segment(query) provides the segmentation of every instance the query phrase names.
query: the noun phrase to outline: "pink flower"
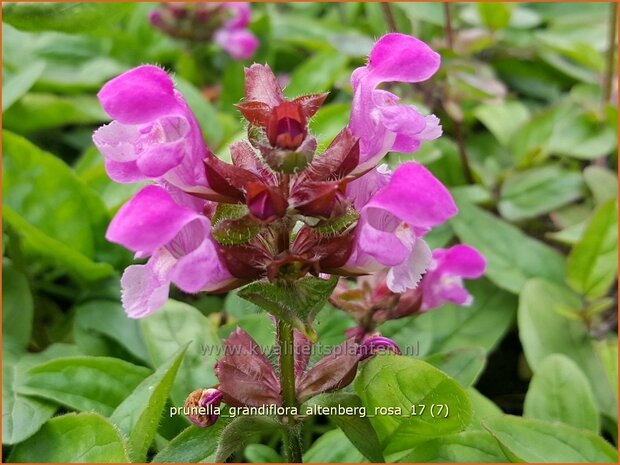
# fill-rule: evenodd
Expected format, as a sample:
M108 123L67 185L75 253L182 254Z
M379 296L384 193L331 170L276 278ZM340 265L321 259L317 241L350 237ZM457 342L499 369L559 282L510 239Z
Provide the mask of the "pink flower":
M144 65L126 72L106 83L98 94L101 105L114 120L109 124L98 129L93 136L94 143L106 159L106 171L112 180L123 183L130 183L150 179L163 179L182 188L206 183L201 161L206 157L207 152L199 125L182 95L175 89L172 81L165 71L153 65Z
M347 195L353 202L360 215L356 232L356 240L354 250L344 268L350 272L369 273L388 267L387 284L391 291L398 293L415 288L431 261L431 251L422 236L431 228L441 224L458 212L453 200L447 189L422 165L412 162L400 165L393 174L382 167L372 171L348 185Z
M202 214L207 202L190 196L172 187L167 190L158 186L146 186L120 209L110 224L106 236L108 240L122 245L136 253L138 257L151 257L145 265L131 265L124 271L121 281L123 307L131 318L141 318L156 311L167 301L170 283L174 283L182 290L189 293L222 290L236 281L220 259L216 244L211 235L211 224L208 218Z
M431 77L439 67L441 57L425 43L413 37L391 32L376 42L369 56L368 64L355 70L351 78L354 94L349 125L354 135L360 137L360 171L370 168L389 151L410 152L416 151L422 141L435 139L441 135L439 120L433 115L424 117L413 107L399 103L399 97L385 90L376 89L381 82L406 82L411 83L423 81Z
M174 3L163 3L157 10L153 10L149 15L149 20L153 26L173 37L200 42L212 40L236 60L243 60L251 57L254 53L259 44L258 39L247 29L251 15L251 8L249 3L245 2L176 2Z
M246 29L238 28L228 28L224 27L215 32L214 41L235 60L244 60L252 57L259 45L259 41L251 32Z
M446 249L437 249L433 250L431 265L423 279L421 286L422 298L421 311L426 311L440 306L447 302L451 302L460 305L469 306L472 302L472 296L468 293L463 284L463 278L472 279L480 278L484 273L486 266L486 259L475 249L467 245L462 244Z
M252 57L259 45L259 41L247 28L251 15L251 8L249 3L245 2L232 2L223 4L223 8L230 13L231 17L225 21L222 27L214 33L214 41L233 58L237 60L244 60Z

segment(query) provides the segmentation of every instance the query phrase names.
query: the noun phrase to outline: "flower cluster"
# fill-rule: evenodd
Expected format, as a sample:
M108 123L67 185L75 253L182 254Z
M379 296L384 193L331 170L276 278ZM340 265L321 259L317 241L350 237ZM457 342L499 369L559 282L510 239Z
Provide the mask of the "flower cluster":
M351 78L354 94L350 122L322 153L317 153L317 142L308 129L308 122L325 101L327 94L310 94L288 101L269 66L256 64L245 70L245 100L237 106L248 123L248 140L230 145L232 165L219 159L206 148L198 122L168 75L158 67L147 65L135 68L108 82L99 93L101 104L114 121L95 132L93 140L106 159L106 169L111 178L119 182L153 181L120 209L108 228L107 238L134 251L137 258L150 257L146 264L129 266L122 277L123 303L130 317L142 317L158 309L165 302L171 282L186 292L223 292L256 280L294 281L309 274L321 277L329 275L354 276L385 271L387 288L399 294L416 287L433 260L423 235L457 213L451 194L425 167L413 162L404 163L393 171L377 164L389 150L414 151L422 141L436 137L442 132L435 116L421 116L414 107L400 104L397 96L377 87L385 81L417 82L428 78L439 68L440 57L423 42L402 34L388 34L378 41L370 53L368 64L355 70Z
M252 11L248 2L175 2L173 3L163 3L149 14L149 19L152 25L173 37L194 41L203 42L212 40L236 60L242 60L251 58L259 44L258 39L247 29Z
M473 279L481 277L486 269L486 260L477 250L467 245L460 244L447 249L435 249L432 253L432 261L417 287L401 293L393 292L387 284L387 272L383 271L371 275L357 278L356 285L352 287L344 279L340 280L329 300L333 305L351 314L359 325L348 331L347 335L361 341L371 335L375 335L375 328L385 321L400 318L435 309L446 303L467 306L471 305L473 298L464 287L462 278Z

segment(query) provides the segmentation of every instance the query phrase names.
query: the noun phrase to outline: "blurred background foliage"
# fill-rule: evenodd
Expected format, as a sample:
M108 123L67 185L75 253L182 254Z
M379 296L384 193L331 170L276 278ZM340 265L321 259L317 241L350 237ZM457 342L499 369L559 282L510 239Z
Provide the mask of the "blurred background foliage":
M133 260L128 252L105 241L104 232L115 211L140 187L111 183L91 139L92 130L108 120L95 97L103 82L142 63L158 63L171 73L199 120L210 149L226 160L230 143L244 136L244 126L234 105L243 96L243 67L254 61L269 64L286 84L286 96L330 90L329 99L310 125L323 147L347 124L351 98L350 73L363 63L375 39L391 30L415 35L432 45L443 57L440 72L426 83L387 85L405 101L440 116L445 134L413 154L391 153L386 161L393 165L407 159L422 162L451 189L461 213L429 237L433 248L462 241L477 247L490 263L485 278L468 286L476 300L471 308L445 306L435 311L384 324L382 332L457 379L471 394L476 412L507 413L560 422L602 434L610 441L617 442L617 132L618 120L614 5L603 3L284 3L254 3L251 29L262 43L252 61L236 62L209 43L192 43L171 39L149 25L148 16L155 3L2 4L3 218L3 459L28 458L29 437L43 443L72 424L49 421L55 413L94 411L113 420L123 416L120 406L154 369L171 388L171 405L180 405L189 391L215 383L212 357L201 354L201 346L218 343L238 325L249 331L261 345L273 343L273 329L268 317L236 296L188 296L174 290L168 308L142 321L127 320L119 302L119 275ZM161 461L211 459L215 450L213 432L188 430L171 442L189 423L182 417L160 416L154 413L154 442L148 456ZM359 461L365 459L329 418L317 418L304 430L308 461ZM279 462L278 437L266 431L234 456L235 461ZM353 320L329 306L318 316L317 327L322 345L338 343ZM82 412L80 428L113 438L117 432L98 416ZM408 461L456 460L453 450L436 443L434 456L409 455ZM69 444L67 454L50 458L70 461L81 445ZM162 409L168 395L148 398ZM144 461L149 445L134 448L144 455L130 458ZM107 456L123 459L123 451L108 449ZM174 357L190 342L182 362ZM178 369L174 382L163 375ZM485 457L473 455L460 460L480 461ZM550 398L566 405L554 409ZM200 450L190 447L200 437Z

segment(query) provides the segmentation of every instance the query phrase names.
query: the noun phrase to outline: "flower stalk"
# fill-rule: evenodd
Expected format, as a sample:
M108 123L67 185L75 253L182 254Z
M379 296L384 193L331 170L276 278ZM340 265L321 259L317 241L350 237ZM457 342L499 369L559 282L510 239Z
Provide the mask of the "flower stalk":
M296 394L295 375L295 352L293 327L279 319L277 332L279 351L281 395L284 407L290 409L298 407ZM296 428L295 419L292 415L286 418L287 423L283 439L285 457L288 462L293 463L302 463L302 452L298 428Z

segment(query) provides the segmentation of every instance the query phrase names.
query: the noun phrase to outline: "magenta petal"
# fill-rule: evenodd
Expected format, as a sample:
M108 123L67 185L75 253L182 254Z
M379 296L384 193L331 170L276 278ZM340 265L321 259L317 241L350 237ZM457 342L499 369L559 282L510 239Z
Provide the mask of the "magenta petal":
M195 212L176 203L165 189L155 186L147 186L141 190L128 202L122 206L111 222L106 234L108 240L122 245L131 250L150 253L171 241L183 227L199 215Z
M114 181L120 183L133 183L145 180L144 179L144 175L139 170L135 161L124 163L116 162L106 158L105 163L105 170L109 177Z
M169 114L177 105L172 81L166 72L157 66L149 65L143 65L126 72L106 83L98 94L102 106L108 115L124 124L138 124L151 121L163 115Z
M423 166L414 162L408 162L400 165L394 172L388 185L380 190L367 204L365 208L373 208L384 209L406 223L411 227L426 228L437 226L456 214L457 209L451 195L445 186L438 180Z
M460 276L465 278L474 279L481 277L484 273L486 266L486 261L482 255L473 247L464 244L460 244L447 249L435 249L433 252L433 258L437 263L437 271L443 273Z
M370 53L368 66L370 79L375 83L395 81L404 82L419 82L428 79L438 70L440 63L440 55L435 52L425 43L418 39L404 34L391 33L385 35L377 41Z
M163 306L169 297L170 272L176 260L164 249L159 250L150 259L146 265L132 265L125 270L121 279L122 296L121 300L127 314L130 318L141 318L154 312Z

